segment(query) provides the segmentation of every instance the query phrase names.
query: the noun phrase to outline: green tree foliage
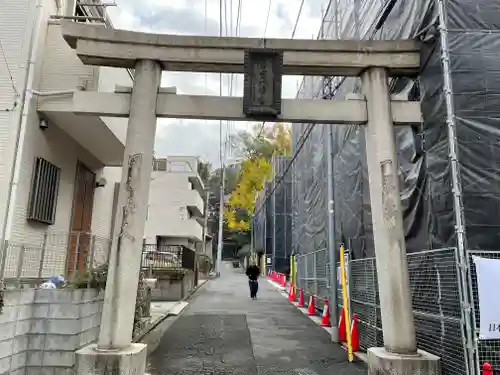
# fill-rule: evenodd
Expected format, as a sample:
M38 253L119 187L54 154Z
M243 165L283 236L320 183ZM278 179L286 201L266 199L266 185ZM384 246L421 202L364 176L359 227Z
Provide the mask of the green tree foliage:
M251 132L240 132L238 136L238 142L241 154L245 159L242 163L240 172L238 176L238 182L234 190L232 190L230 198L225 211L225 220L229 229L240 232L249 232L251 223L250 217L253 212L257 193L263 189L265 181L270 178L272 171L271 160L273 155L289 155L291 146L290 127L280 123L267 126L259 125L255 125Z

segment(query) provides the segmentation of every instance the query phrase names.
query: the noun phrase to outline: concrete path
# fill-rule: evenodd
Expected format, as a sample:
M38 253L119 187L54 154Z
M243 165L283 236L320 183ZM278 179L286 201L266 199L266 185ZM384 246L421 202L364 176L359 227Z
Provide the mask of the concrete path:
M246 278L240 271L226 270L220 278L208 282L162 337L158 347L149 357L148 372L152 375L202 375L207 374L218 375L354 375L367 373L364 364L348 364L345 350L331 342L328 333L295 308L266 281L261 279L258 300L250 300Z

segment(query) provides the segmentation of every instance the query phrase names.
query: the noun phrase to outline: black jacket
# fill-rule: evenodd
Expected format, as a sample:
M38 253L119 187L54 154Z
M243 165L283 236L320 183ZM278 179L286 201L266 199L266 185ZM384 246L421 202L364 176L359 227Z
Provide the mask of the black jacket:
M246 275L248 276L249 280L257 280L259 275L260 275L260 271L259 267L255 265L252 265L248 267L246 271Z

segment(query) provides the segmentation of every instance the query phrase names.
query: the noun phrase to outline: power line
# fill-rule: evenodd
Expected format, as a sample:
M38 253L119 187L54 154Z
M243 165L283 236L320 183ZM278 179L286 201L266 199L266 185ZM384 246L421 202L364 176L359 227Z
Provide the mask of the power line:
M283 172L279 177L277 181L273 178L272 180L274 188L268 193L266 195L262 203L258 209L254 211L253 216L259 213L282 181L292 166L294 161L295 161L306 142L312 132L314 124L310 123L302 135L299 140L299 144L293 155L289 163ZM344 83L345 77L332 89L332 93L335 93L340 87Z
M236 26L236 34L239 35L240 35L241 29L241 25L242 7L242 0L239 0L238 3L237 17Z
M284 177L291 167L294 161L300 152L303 146L310 135L312 131L312 124L309 124L309 126L304 132L299 140L300 144L296 151L295 151L289 164L276 183L274 177L272 181L274 186L274 187L270 193L266 195L264 200L260 206L258 210L254 211L254 215L260 212L270 197L284 178ZM345 81L347 77L342 77L340 80L331 91L333 95L335 94L340 87ZM326 12L322 16L320 28L318 35L318 39L321 33L325 19L331 4L330 0ZM302 1L297 18L296 25L297 25L300 15L304 1ZM376 30L374 30L369 38L371 40L376 35ZM301 88L304 83L302 79ZM299 93L298 91L296 96L297 98ZM295 26L294 29L295 32Z
M303 7L304 3L304 0L302 0L300 5L296 19L293 30L291 35L291 39L293 39L295 35L298 23L299 22ZM272 1L273 0L269 0L269 4L266 21L264 32L264 39L266 34L269 19ZM262 134L264 130L266 123L265 121L264 121L257 135L258 139ZM296 97L298 96L300 89L297 92Z
M221 168L225 167L224 166L223 153L223 144L222 139L223 135L222 126L222 120L219 120L219 152L220 156ZM223 37L223 0L219 0L219 37ZM222 96L222 73L220 73L219 76L219 95Z
M219 207L218 239L217 247L216 270L217 276L220 276L221 268L221 262L223 246L224 211L225 179L225 165L223 145L222 140L223 134L222 127L223 121L219 119L219 145L221 168ZM219 0L219 37L223 37L223 0ZM222 96L222 90L223 76L221 72L219 75L219 95Z
M266 194L265 198L258 210L254 211L253 215L257 215L262 209L282 181L292 166L295 160L304 146L307 139L311 133L313 129L314 124L311 123L303 134L304 134L303 140L292 157L292 158L283 172L279 177L278 181L273 181L273 188L270 192Z
M291 38L293 39L295 35L298 24L302 11L304 3L304 0L301 1L301 2L297 16L294 27L293 29Z
M4 60L9 77L10 82L13 89L16 95L19 95L19 93L15 85L15 84L12 72L9 65L6 54L3 47L1 40L0 41L0 51Z
M272 0L269 0L269 4L267 14L265 25L264 32L264 39L266 36L267 30L270 14L270 12L272 4Z

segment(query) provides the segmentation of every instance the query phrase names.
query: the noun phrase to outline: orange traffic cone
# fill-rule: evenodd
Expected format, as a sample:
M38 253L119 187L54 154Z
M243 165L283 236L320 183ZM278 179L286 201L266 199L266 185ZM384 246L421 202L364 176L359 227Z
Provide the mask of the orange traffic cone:
M352 351L355 352L359 351L360 347L359 338L358 321L358 317L357 314L353 314L351 328L351 341Z
M296 294L295 287L294 285L291 285L291 300L289 301L294 302L295 302L296 298Z
M312 295L311 295L309 300L308 309L308 315L311 316L315 316L316 314L315 304L314 300L314 296Z
M293 289L293 285L290 285L289 289L288 290L288 300L291 301L292 301L292 295Z
M287 283L287 280L286 275L283 274L282 277L282 286L285 287Z
M482 367L482 375L493 375L493 370L491 365L487 362L485 362Z
M303 288L300 288L299 290L299 294L298 307L299 307L303 308L305 304L304 303L304 299Z
M340 313L340 315L338 327L338 333L339 341L342 342L346 342L346 331L345 320L344 313L345 315L344 307L342 307Z
M328 300L326 298L324 301L323 313L322 314L321 326L326 327L331 327L329 310L328 304Z

